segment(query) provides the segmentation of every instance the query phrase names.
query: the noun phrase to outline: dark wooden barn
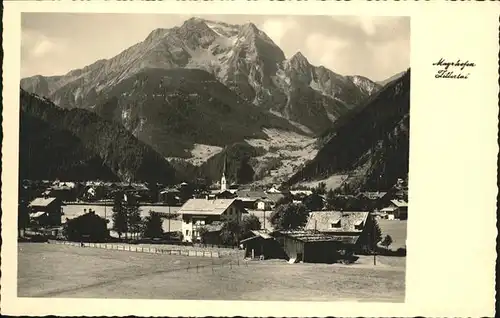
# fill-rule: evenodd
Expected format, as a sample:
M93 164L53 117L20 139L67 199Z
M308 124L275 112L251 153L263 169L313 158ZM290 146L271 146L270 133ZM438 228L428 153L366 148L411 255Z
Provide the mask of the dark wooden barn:
M298 230L294 231L281 231L274 234L290 263L300 262L321 263L334 263L338 261L352 256L356 246L359 236L357 235L336 235L307 230Z
M271 259L281 258L285 258L286 256L282 248L277 240L273 237L266 231L253 230L255 231L251 231L254 236L240 241L240 244L244 247L245 251L245 257L248 258Z

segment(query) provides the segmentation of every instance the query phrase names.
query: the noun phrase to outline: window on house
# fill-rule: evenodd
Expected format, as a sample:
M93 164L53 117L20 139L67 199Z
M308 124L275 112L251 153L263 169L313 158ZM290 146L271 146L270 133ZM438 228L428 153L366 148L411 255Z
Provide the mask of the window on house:
M186 236L189 236L189 230L186 230Z
M355 222L354 226L356 230L362 230L363 228L363 221L358 221L356 222Z
M332 223L331 224L331 228L341 228L341 220L337 220Z

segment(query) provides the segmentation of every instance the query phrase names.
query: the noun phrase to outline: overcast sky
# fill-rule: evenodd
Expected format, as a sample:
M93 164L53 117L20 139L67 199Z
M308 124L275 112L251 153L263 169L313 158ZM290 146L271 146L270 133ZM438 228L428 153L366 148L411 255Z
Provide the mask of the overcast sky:
M198 17L235 24L253 23L267 34L284 52L288 59L299 50L314 65L322 65L342 75L362 75L376 81L383 80L409 67L410 63L410 21L408 17L301 16L227 15L198 15ZM192 16L159 14L155 15L148 14L40 13L22 13L21 77L36 75L62 75L73 69L81 68L103 58L111 58L130 46L144 40L150 32L156 28L168 28L180 25Z

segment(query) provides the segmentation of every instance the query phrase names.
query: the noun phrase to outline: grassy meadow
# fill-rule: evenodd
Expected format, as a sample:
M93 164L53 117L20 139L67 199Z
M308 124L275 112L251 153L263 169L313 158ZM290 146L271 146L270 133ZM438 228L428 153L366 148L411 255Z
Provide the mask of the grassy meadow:
M378 257L375 267L370 257L361 257L357 264L349 265L305 264L290 264L280 260L258 261L246 261L234 258L222 258L218 259L139 253L39 243L20 243L18 249L19 254L18 271L18 297L78 297L109 298L228 300L304 300L331 301L346 300L404 302L405 282L404 258Z

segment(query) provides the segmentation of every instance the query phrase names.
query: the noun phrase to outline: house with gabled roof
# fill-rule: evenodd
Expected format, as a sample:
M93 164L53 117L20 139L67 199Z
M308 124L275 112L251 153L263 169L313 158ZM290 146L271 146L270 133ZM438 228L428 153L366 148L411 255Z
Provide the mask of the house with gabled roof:
M370 202L370 208L375 209L379 210L386 206L390 201L391 197L391 193L389 192L374 191L370 192L368 191L366 192L361 192L360 194L360 198L362 198Z
M213 223L233 220L234 221L241 221L242 215L248 213L243 206L241 201L233 198L234 199L191 199L186 202L178 212L182 219L182 227L183 240L187 242L199 241L201 239L200 234L200 228Z
M41 226L57 226L61 225L62 221L62 201L55 197L38 197L33 200L29 203L28 207L30 211L30 219L36 223Z
M408 204L405 200L393 199L395 200L391 200L389 205L385 208L380 211L383 212L389 215L391 215L391 218L402 220L407 220L408 216Z
M340 235L348 233L357 234L361 233L364 229L368 219L369 212L363 211L313 211L315 212L310 212L308 221L305 227L305 229L323 232L340 234Z
M313 212L310 212L307 223L304 228L308 230L330 235L335 236L344 236L359 237L356 242L357 248L355 249L368 250L374 246L374 224L373 217L369 212L363 211L317 211Z

